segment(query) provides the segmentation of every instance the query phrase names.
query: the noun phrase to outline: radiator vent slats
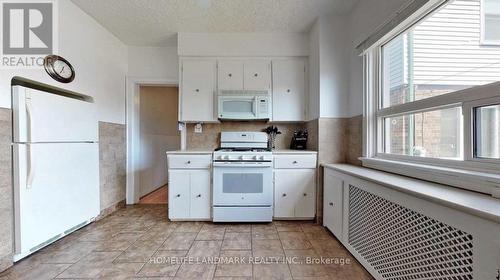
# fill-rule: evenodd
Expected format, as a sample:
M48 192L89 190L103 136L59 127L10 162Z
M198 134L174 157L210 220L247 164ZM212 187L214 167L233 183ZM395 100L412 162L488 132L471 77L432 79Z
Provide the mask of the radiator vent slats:
M380 197L351 185L349 185L349 244L385 279L395 280L428 279L473 279L473 239L472 235Z

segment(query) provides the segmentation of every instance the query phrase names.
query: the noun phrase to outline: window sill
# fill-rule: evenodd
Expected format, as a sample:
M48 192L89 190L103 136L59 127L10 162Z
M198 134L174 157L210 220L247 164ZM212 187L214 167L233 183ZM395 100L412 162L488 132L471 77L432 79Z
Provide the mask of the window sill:
M377 158L360 158L363 164L363 166L388 172L424 180L452 186L474 191L489 194L494 197L500 198L500 175L490 173L447 167L441 167L420 163L413 163Z

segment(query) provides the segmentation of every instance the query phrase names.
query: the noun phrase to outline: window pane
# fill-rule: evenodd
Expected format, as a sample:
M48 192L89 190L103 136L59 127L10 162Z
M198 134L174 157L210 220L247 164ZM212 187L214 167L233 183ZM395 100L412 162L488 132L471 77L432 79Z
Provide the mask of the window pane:
M500 159L500 105L494 105L481 107L475 109L475 132L476 130L475 145L476 157L485 158L491 158Z
M487 41L497 41L500 45L500 0L484 0L484 39Z
M467 88L490 83L500 80L500 46L490 46L486 47L481 45L481 0L462 0L460 1L452 1L399 36L382 46L382 107L387 107L423 99ZM500 0L484 0L485 5L494 11L487 16L488 21L495 21L499 19L500 9L496 9ZM489 34L497 34L500 27L498 22L488 29Z
M401 155L435 158L450 159L461 159L461 147L462 131L461 120L462 122L461 107L453 108L385 118L384 121L385 141L384 146L385 153Z

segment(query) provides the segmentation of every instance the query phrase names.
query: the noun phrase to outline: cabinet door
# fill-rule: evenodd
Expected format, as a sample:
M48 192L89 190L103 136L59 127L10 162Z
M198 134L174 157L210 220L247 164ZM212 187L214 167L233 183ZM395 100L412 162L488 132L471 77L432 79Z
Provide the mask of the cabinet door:
M274 213L274 217L279 218L290 218L294 217L294 210L297 198L297 192L298 191L294 190L295 184L295 176L293 176L295 170L274 170L274 186L275 194Z
M190 194L190 218L199 219L210 219L211 208L210 177L210 170L194 170L196 171L191 171L190 176L191 185Z
M168 204L169 214L168 212L169 219L184 219L189 218L190 214L190 170L169 170L168 175Z
M182 67L181 100L181 108L180 113L181 117L181 121L215 121L214 108L215 76L215 60L182 60Z
M218 90L243 90L243 62L235 60L218 60Z
M298 59L288 59L286 60L277 60L273 61L273 111L273 121L301 121L305 120L305 65L304 60Z
M248 90L267 90L271 89L271 65L270 61L266 60L249 60L244 62L244 88Z
M295 207L295 217L306 218L315 218L316 182L316 174L315 169L301 169L299 170L293 170L296 177L295 183L297 187L293 188L297 191L297 203Z
M323 225L325 226L340 240L342 239L343 223L343 182L342 178L335 176L331 174L326 169L324 180L324 195L323 218Z

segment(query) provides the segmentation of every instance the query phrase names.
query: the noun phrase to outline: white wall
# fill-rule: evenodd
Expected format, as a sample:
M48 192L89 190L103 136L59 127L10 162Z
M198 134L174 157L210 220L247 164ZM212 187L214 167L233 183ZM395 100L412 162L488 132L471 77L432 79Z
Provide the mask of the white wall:
M354 116L361 115L363 110L363 83L362 58L356 54L355 48L357 45L375 31L379 26L383 24L395 14L408 0L359 0L349 15L347 15L348 19L349 34L347 51L350 58L349 92L348 109L349 116Z
M75 80L69 84L62 84L50 78L43 69L0 70L0 107L11 108L11 97L10 90L12 76L21 76L41 82L93 96L98 108L99 120L121 124L125 124L125 78L127 70L127 50L125 45L70 1L58 1L59 17L59 50L58 54L70 61L76 72Z
M308 34L304 33L181 33L178 34L178 52L179 56L307 56L309 52L309 42Z
M159 78L163 78L171 80L178 80L178 73L179 75L178 65L179 61L177 53L177 46L159 47L144 47L128 46L128 76L137 77Z
M336 15L323 15L314 24L309 33L309 115L309 119L314 119L319 117L330 118L340 118L349 116L348 106L349 90L349 61L347 55L347 43L348 33L347 20L345 17Z

